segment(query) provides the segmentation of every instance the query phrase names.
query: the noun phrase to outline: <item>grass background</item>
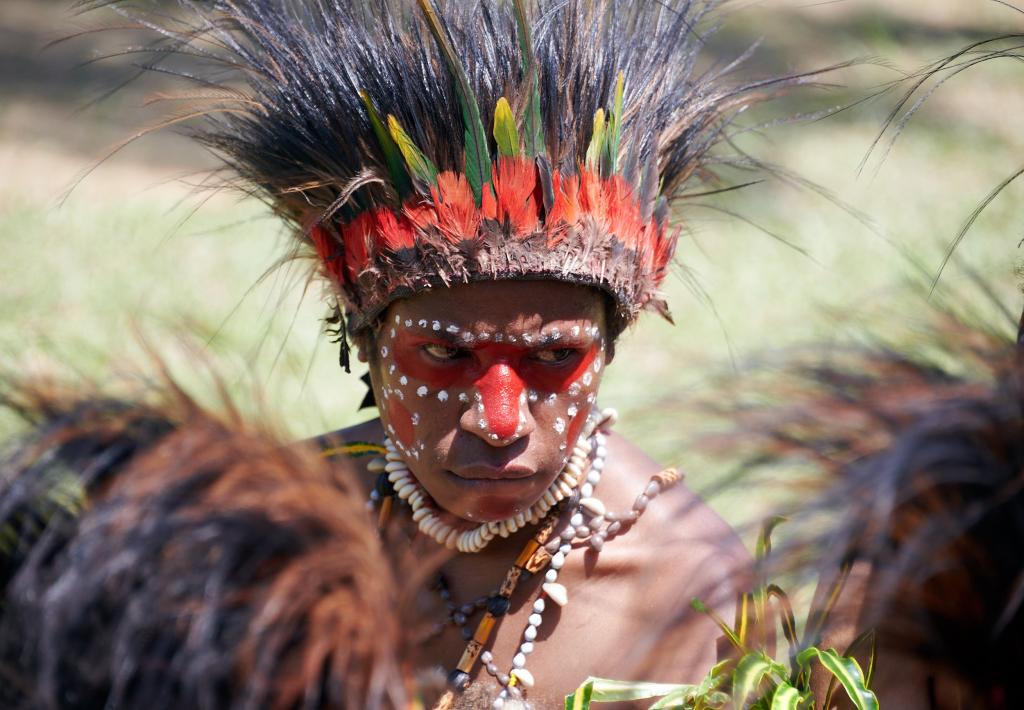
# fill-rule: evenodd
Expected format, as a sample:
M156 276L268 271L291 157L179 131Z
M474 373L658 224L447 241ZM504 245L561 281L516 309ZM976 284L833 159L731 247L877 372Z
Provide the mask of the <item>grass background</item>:
M58 1L4 0L0 4L0 364L18 371L70 368L104 384L134 363L146 370L139 334L196 393L209 392L213 369L247 412L270 412L291 436L306 436L354 423L369 414L355 412L364 388L338 368L336 350L321 334L322 292L307 283L302 264L273 269L289 240L261 205L223 194L198 198L193 189L211 159L171 133L145 138L95 169L64 199L67 188L115 143L161 115L143 103L162 83L149 77L96 106L85 105L127 72L123 62L78 65L129 36L88 37L44 50L45 43L72 32L79 23ZM805 255L740 222L697 209L680 214L690 227L677 255L701 290L673 277L667 288L677 326L646 317L623 341L605 379L602 401L621 410L620 430L665 463L683 466L695 488L708 490L730 465L698 456L688 442L711 424L692 404L694 396L715 396L715 381L762 353L813 340L856 339L867 327L894 332L922 315L925 304L905 287L915 271L906 255L933 273L963 220L994 185L1017 169L1024 154L1022 68L1009 62L988 64L958 78L932 98L881 165L876 158L861 174L857 169L894 98L890 95L822 121L782 126L763 136L747 136L745 147L814 181L874 221L871 229L823 198L776 184L763 184L729 195L729 203L793 242ZM733 13L709 50L712 57L727 57L761 38L763 48L749 71L802 70L856 57L885 60L835 74L836 87L794 99L792 111L815 111L852 102L877 86L973 40L1024 28L1024 17L990 0L843 0L831 2L768 0L758 3L732 2ZM965 266L948 269L940 285L949 294L965 293L969 269L982 273L1014 310L1018 307L1014 278L1016 248L1024 229L1018 206L1024 184L1012 187L986 212L958 253ZM751 519L769 498L745 488L716 496L713 503L733 523ZM16 426L9 418L0 422L0 435Z

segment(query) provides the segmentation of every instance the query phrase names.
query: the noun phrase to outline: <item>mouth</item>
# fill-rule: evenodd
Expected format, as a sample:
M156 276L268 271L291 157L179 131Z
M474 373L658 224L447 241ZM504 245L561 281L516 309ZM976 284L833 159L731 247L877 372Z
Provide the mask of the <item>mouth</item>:
M519 481L533 477L536 473L535 469L525 466L512 464L501 466L493 466L481 464L477 464L462 467L449 471L454 477L466 481L494 482Z

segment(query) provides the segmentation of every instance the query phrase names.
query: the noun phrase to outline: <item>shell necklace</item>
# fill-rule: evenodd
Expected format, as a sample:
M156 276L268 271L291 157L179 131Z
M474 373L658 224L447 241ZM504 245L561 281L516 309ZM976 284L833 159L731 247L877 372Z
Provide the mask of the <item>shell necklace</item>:
M552 508L578 490L584 499L593 493L593 484L583 481L589 469L600 471L604 464L603 455L595 456L594 462L589 460L593 448L589 441L597 429L610 427L618 414L612 409L606 409L598 415L590 415L563 469L537 502L528 509L504 520L484 523L467 530L460 530L442 520L434 503L411 473L401 454L390 439L385 439L386 456L372 460L367 467L373 473L385 473L395 495L411 507L413 520L421 532L445 547L464 553L475 553L481 551L496 537L505 538L522 528L539 523ZM388 497L390 491L375 490L371 497L375 501Z

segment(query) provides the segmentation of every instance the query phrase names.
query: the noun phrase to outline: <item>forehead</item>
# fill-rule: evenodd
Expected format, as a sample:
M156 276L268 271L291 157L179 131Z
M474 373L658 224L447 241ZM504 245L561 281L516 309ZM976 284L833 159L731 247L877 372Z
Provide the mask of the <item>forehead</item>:
M553 322L587 322L599 325L604 325L605 296L595 288L555 281L518 281L488 281L427 290L407 299L398 300L388 308L386 316L416 319L421 318L432 319L441 317L464 328L488 327L499 330L508 328L531 329Z

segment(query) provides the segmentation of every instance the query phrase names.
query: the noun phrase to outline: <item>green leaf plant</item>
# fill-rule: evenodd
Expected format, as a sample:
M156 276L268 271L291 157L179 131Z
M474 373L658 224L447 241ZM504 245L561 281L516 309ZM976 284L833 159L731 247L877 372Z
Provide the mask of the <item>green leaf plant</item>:
M620 681L590 677L565 699L565 710L588 710L591 704L652 699L649 710L810 710L833 707L837 692L843 692L856 710L878 710L880 704L870 686L875 660L875 642L872 630L862 634L843 653L817 645L821 630L846 579L848 568L834 581L823 610L811 614L802 639L798 636L795 616L787 594L761 574L753 591L740 597L734 625L730 626L698 598L690 603L696 611L706 614L716 623L735 650L734 656L715 664L699 684L672 684ZM756 544L755 558L760 571L771 550L771 534L783 518L774 517L765 522ZM789 648L784 662L771 656L764 630L777 622ZM828 674L829 683L823 697L816 697L811 685L811 670L815 665ZM852 652L867 645L870 649L867 673L862 670Z

